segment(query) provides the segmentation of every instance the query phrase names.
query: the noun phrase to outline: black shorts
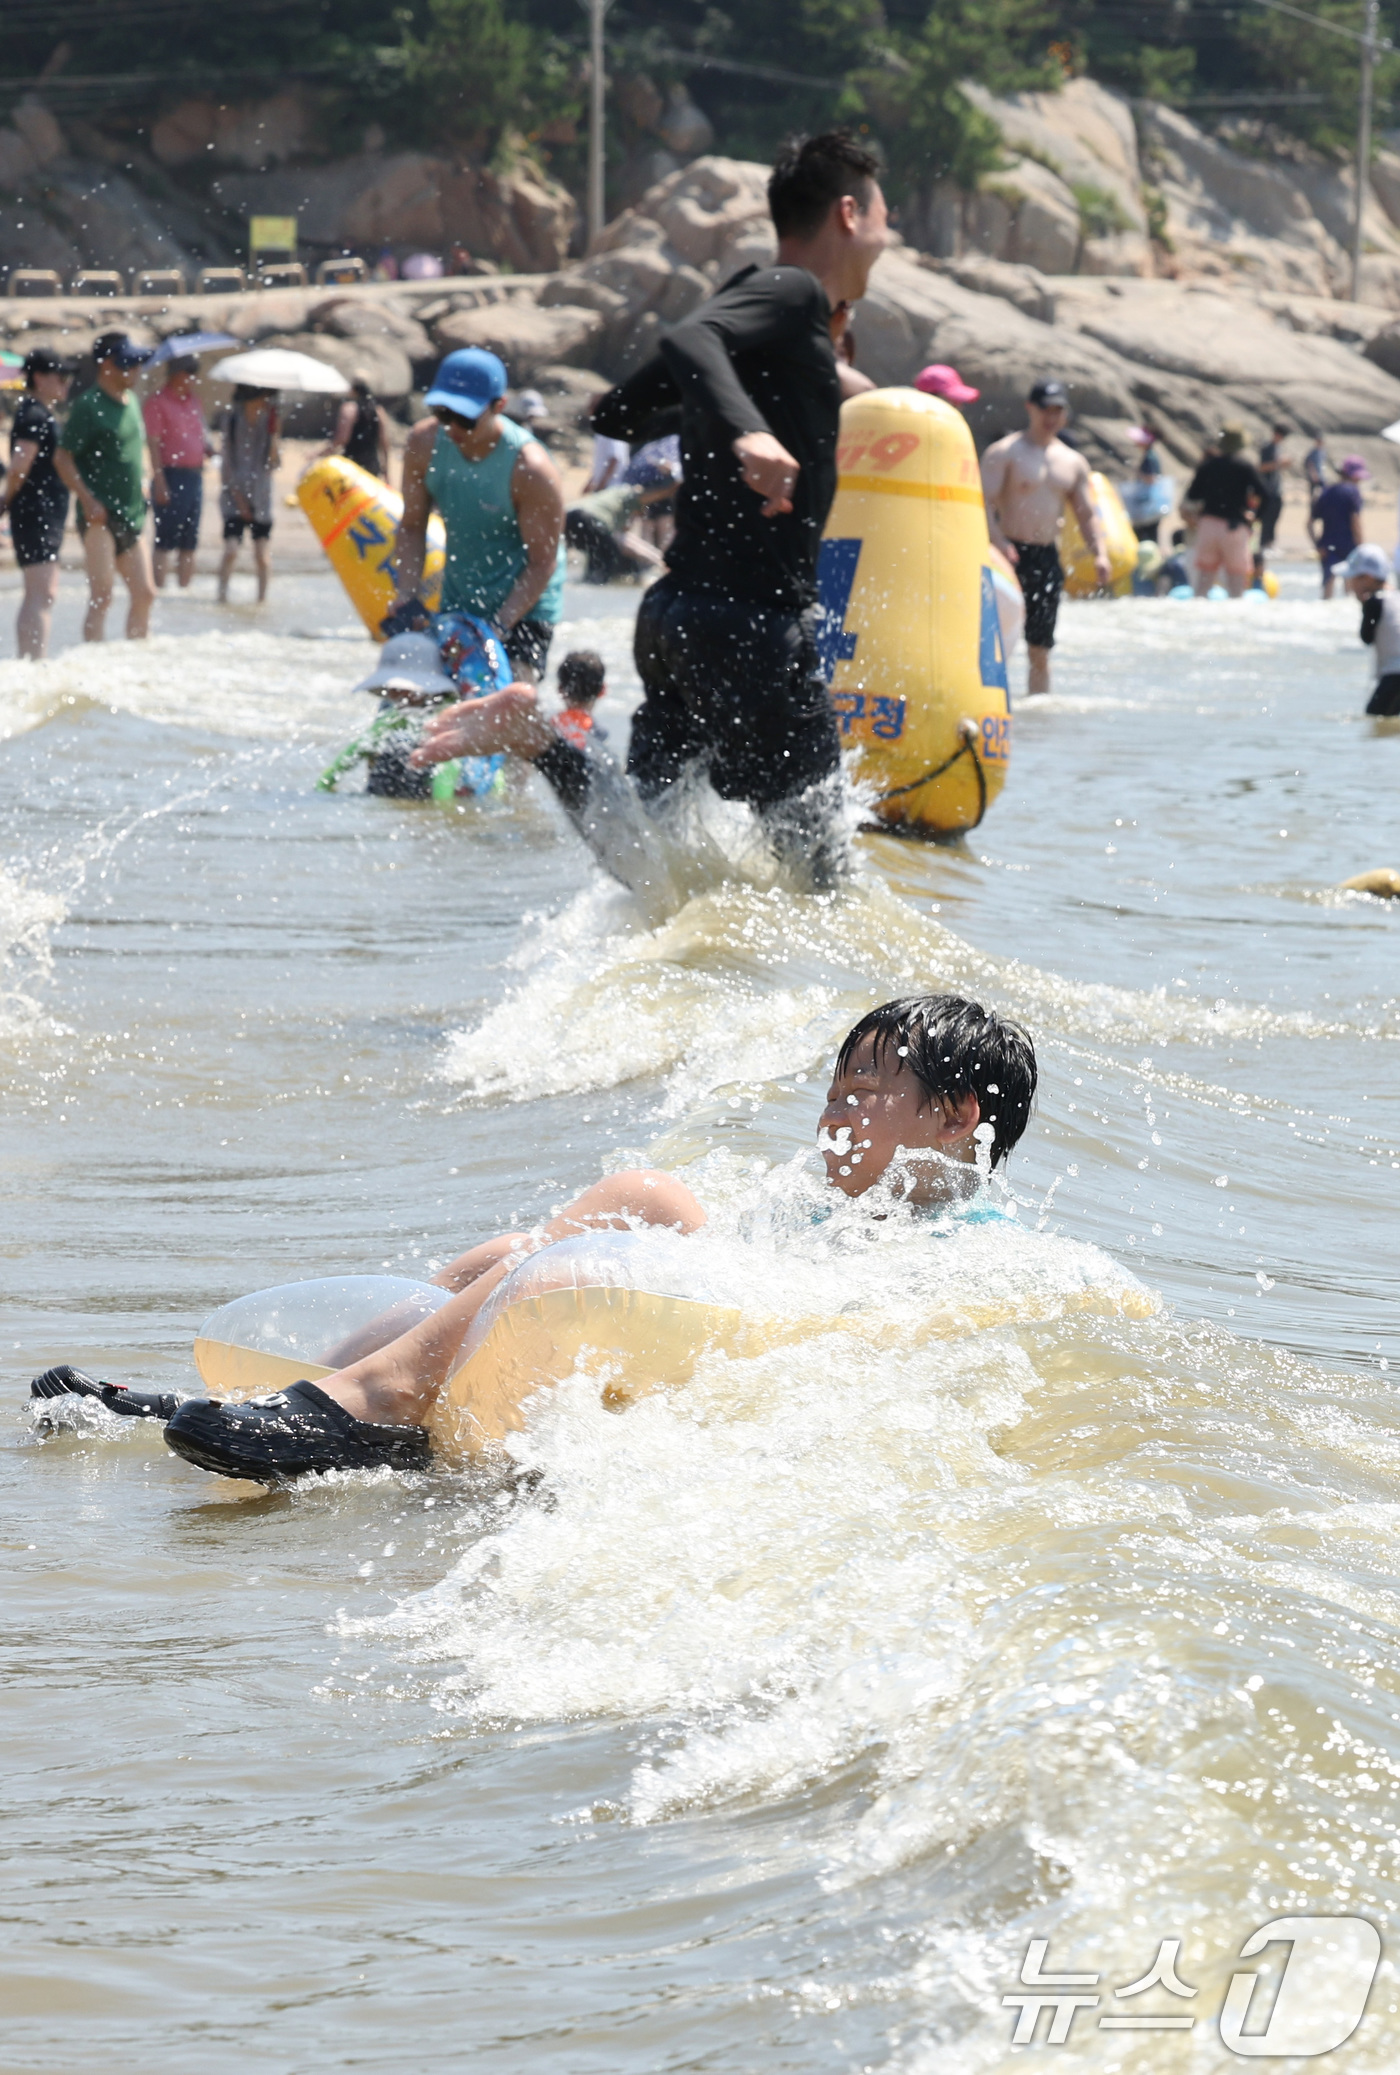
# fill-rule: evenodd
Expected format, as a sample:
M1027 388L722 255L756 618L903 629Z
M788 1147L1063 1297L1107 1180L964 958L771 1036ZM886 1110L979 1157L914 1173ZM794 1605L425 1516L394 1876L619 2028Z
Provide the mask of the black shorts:
M247 520L239 513L223 517L223 540L241 542L246 531L250 530L254 542L269 540L272 530L272 521Z
M12 543L18 566L27 567L55 562L59 559L69 500L65 492L61 506L54 503L29 503L20 499L11 506L9 512Z
M1024 636L1027 646L1049 650L1054 645L1057 615L1064 584L1064 575L1056 545L1012 542L1017 552L1016 572L1023 594L1025 609Z
M1400 674L1391 673L1380 678L1375 687L1366 709L1367 715L1379 717L1400 717Z
M692 767L702 768L720 797L745 800L759 811L800 794L840 770L840 744L837 725L814 636L815 614L770 609L714 594L684 591L668 576L648 590L637 614L634 653L645 696L633 719L628 768L644 801L656 799Z
M134 529L108 509L104 528L111 536L116 557L120 559L140 542L142 527ZM80 535L85 538L89 529L83 509L80 504L77 513L77 524Z
M518 622L502 638L507 658L513 670L538 682L542 680L549 650L555 630L553 624L528 617Z
M164 471L168 495L166 504L153 503L155 547L162 551L186 551L197 549L203 498L203 479L201 469L169 468Z

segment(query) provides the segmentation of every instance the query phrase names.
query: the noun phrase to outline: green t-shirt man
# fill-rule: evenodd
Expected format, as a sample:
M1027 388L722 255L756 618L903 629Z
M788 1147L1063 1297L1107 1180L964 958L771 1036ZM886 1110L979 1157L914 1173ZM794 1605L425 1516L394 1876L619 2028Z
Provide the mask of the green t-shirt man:
M142 416L134 395L129 392L120 403L96 385L79 395L70 409L58 446L69 453L88 490L105 507L118 554L125 552L139 536L145 522L147 505L143 490L144 441ZM79 524L86 531L80 509Z

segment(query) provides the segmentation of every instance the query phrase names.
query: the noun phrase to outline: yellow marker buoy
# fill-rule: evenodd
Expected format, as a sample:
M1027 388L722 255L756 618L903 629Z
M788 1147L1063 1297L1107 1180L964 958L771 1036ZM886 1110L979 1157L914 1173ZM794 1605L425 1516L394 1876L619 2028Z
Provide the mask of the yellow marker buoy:
M842 406L836 494L820 552L820 643L844 744L857 753L856 779L875 788L874 811L888 825L933 835L976 827L1004 782L1010 756L1010 699L977 458L967 422L951 404L912 389L890 388L859 395Z
M1392 868L1375 868L1352 877L1340 883L1342 890L1356 891L1382 898L1400 898L1400 872Z
M1117 596L1127 595L1137 563L1139 544L1116 487L1098 472L1091 473L1091 490L1107 548L1111 570L1109 589ZM1100 588L1093 560L1072 509L1067 509L1060 544L1060 558L1065 571L1065 588L1072 597L1090 597Z
M357 611L376 640L383 640L380 623L393 604L396 586L393 564L403 500L384 481L338 455L317 459L300 481L297 496ZM431 610L437 609L445 557L445 534L440 518L434 513L429 521L421 594Z

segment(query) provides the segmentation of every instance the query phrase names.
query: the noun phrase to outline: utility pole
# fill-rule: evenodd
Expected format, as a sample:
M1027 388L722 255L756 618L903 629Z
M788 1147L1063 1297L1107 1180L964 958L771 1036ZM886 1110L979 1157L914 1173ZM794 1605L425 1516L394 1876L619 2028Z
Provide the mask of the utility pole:
M1356 186L1352 249L1351 296L1354 303L1360 300L1364 199L1369 177L1372 125L1373 73L1375 55L1378 0L1366 0L1365 27L1361 43L1361 71L1356 170Z
M605 102L606 80L604 49L604 21L613 0L580 0L588 9L590 33L590 121L588 147L587 232L590 245L601 231L605 221ZM1368 0L1373 9L1377 0Z

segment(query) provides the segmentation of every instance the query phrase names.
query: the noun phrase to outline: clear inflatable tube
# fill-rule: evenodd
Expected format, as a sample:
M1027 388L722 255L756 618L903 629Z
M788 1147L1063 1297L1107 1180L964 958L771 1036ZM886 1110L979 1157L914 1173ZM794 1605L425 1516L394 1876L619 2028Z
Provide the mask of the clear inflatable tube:
M247 1295L220 1308L203 1323L195 1340L194 1357L202 1381L216 1397L236 1399L278 1389L301 1379L315 1381L399 1337L449 1301L450 1291L406 1278L383 1275L334 1277L292 1283Z

